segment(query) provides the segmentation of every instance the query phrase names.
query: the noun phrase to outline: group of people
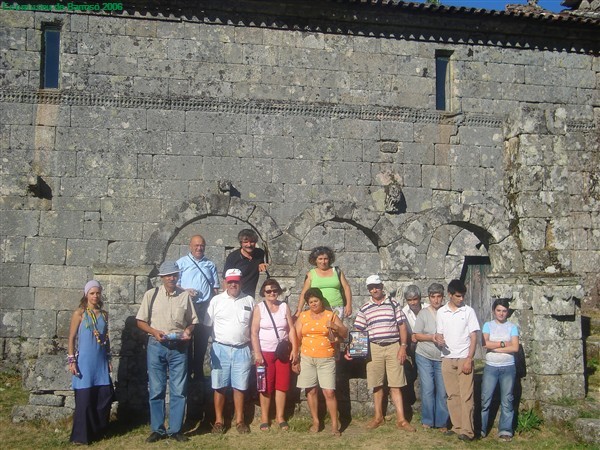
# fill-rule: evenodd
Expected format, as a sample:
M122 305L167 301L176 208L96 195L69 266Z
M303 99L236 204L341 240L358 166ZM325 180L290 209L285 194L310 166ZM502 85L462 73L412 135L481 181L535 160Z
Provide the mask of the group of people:
M306 276L295 313L280 299L283 289L278 281L268 277L259 290L261 302L254 299L260 273L268 270L264 251L256 247L258 236L253 230L242 230L238 236L241 247L228 255L222 276L225 285L222 293L216 265L204 256L206 243L202 235L191 236L188 254L176 261L164 261L158 269L162 285L145 292L136 318L138 327L148 335L147 361L151 432L146 441L150 443L168 438L183 442L189 438L182 433L188 382L204 381L204 360L210 335L212 339L210 359L215 418L211 431L219 435L227 430L224 414L227 390L232 389L234 412L232 424L240 434L250 432L244 417L244 400L255 364L264 378L259 393L261 412L260 431L268 431L272 424L268 413L274 397L276 426L281 430L289 430L284 413L287 393L296 374L296 387L305 389L307 404L312 418L311 433L323 429L318 414L318 392L322 391L330 418L332 435L340 435L336 390L336 372L341 355L350 360L350 353L340 353L340 343L348 339L352 309L352 292L343 271L333 265L336 256L329 247L317 247L309 254L309 262L315 266ZM403 309L396 300L385 293L380 276L372 275L365 280L371 298L357 312L353 328L368 333L367 385L373 390L375 416L367 427L373 430L384 423L383 406L386 380L397 415L396 426L405 431L416 431L404 415L402 389L407 383L404 367L413 352L421 381L422 423L424 428L439 428L464 440L473 439L473 359L479 326L473 310L464 304L465 286L456 279L448 285L449 303L443 307L444 287L436 283L429 287L429 304L421 308L421 294L415 285L405 291L406 305ZM68 360L73 379L76 404L71 442L86 444L99 437L108 423L112 394L108 317L102 306L102 286L93 280L86 284L79 308L74 312L69 337ZM508 305L494 303L495 320L484 325L483 336L488 355L484 377L482 419L485 436L488 430L489 407L496 383L500 383L503 397L499 436L512 436L512 385L506 380L510 373L508 359L518 346L518 332L506 322ZM167 382L169 389L169 413L166 425L166 404ZM450 417L453 429L447 429Z
M449 435L457 435L460 440L470 441L475 438L473 419L474 405L474 388L473 363L477 342L479 323L474 310L465 304L466 286L459 280L452 280L448 286L448 302L443 306L444 286L435 282L428 287L429 304L421 305L421 294L418 286L412 285L405 290L406 308L410 310L408 317L413 317L409 322L412 343L416 343L415 359L421 385L421 419L423 428L437 428ZM498 436L500 440L509 441L513 437L514 401L513 391L516 378L515 354L519 351L519 335L517 325L507 321L509 307L507 299L496 299L492 305L493 320L484 323L482 330L482 344L486 351L481 393L481 438L486 437L490 430L490 408L496 387L500 386L501 403Z

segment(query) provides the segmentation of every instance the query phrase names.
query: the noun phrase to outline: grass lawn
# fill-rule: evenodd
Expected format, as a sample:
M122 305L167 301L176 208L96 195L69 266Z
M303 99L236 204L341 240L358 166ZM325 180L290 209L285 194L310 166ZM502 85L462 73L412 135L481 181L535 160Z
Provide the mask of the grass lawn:
M330 435L328 422L323 432L314 435L308 432L310 422L304 417L295 417L290 420L290 431L282 432L273 428L267 432L260 432L256 420L251 426L251 434L239 435L234 429L221 436L216 436L206 433L190 433L190 442L183 443L167 440L152 444L146 444L145 439L150 432L148 425L134 426L116 422L111 425L110 436L90 446L96 449L178 448L185 449L314 449L318 448L347 449L449 449L453 448L494 449L518 448L529 449L565 449L594 448L577 442L568 427L560 428L543 426L538 430L517 435L511 443L498 443L493 430L488 438L470 443L464 443L453 437L444 436L436 430L423 430L418 425L418 417L414 416L413 423L418 429L415 434L396 430L394 421L387 422L381 427L372 431L364 430L369 418L355 418L339 438ZM65 447L72 447L68 442L71 425L70 421L51 423L40 421L17 424L12 423L10 415L13 405L28 403L28 393L21 388L20 378L17 374L0 372L0 447L4 449L45 449Z

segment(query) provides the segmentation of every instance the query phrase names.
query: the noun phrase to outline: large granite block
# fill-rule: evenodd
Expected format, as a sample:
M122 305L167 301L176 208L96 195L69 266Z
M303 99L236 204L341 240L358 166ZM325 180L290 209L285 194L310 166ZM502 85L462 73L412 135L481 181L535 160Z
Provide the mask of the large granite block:
M81 280L79 288L64 289L59 287L53 288L45 288L39 287L35 289L35 307L36 311L74 311L79 305L80 300L83 296L83 288L88 280Z
M530 354L530 367L527 368L537 375L555 375L578 374L583 374L584 370L583 359L583 352L581 340L568 340L562 339L557 341L550 340L538 341L532 342L531 346L532 350ZM557 353L563 356L560 358L556 357Z
M0 337L17 337L21 336L22 328L22 312L19 308L18 310L10 310L0 311ZM19 360L19 351L17 350L15 355L15 360Z
M56 312L52 310L24 310L22 316L22 337L41 338L53 338L56 334Z
M86 281L90 279L91 271L89 267L54 265L44 265L32 264L30 270L30 281L29 285L33 287L44 287L67 288L79 289Z
M4 286L28 286L29 278L29 264L0 263L0 278Z

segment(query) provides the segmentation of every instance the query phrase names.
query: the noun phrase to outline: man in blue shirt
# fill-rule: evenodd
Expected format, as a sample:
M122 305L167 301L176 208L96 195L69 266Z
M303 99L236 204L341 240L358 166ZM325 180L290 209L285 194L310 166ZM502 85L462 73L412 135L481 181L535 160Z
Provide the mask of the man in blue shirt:
M200 235L195 235L191 237L189 245L190 251L187 255L178 260L177 264L181 271L179 283L180 287L186 290L192 299L200 324L195 329L193 335L193 345L189 355L189 372L195 381L204 380L203 368L205 355L211 330L203 324L205 314L212 297L217 294L220 286L216 265L204 256L206 244L205 239Z

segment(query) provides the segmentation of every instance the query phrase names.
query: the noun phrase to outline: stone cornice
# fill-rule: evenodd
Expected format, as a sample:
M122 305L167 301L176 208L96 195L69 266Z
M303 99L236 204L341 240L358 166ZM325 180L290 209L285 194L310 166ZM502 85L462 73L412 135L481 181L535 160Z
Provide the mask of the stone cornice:
M496 128L500 128L504 121L503 117L481 114L451 114L437 111L399 107L371 106L339 104L311 104L269 100L241 100L194 97L174 97L111 95L72 91L46 90L0 90L0 103L50 104L70 106L98 106L103 107L195 111L252 114L271 114L287 116L303 116L336 118L341 119L384 120L421 123L458 124Z
M504 116L472 113L450 113L414 108L317 103L310 104L269 100L241 100L195 97L178 97L138 96L99 94L74 91L46 90L6 90L0 90L0 103L49 104L71 106L92 106L157 110L203 111L210 112L296 116L323 117L342 119L383 120L420 123L448 124L497 128L501 128L505 120ZM591 120L572 119L567 121L567 130L583 132L595 130L595 123Z

